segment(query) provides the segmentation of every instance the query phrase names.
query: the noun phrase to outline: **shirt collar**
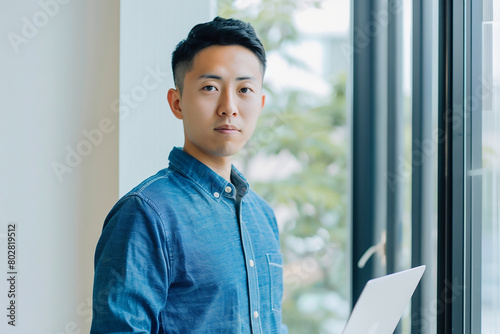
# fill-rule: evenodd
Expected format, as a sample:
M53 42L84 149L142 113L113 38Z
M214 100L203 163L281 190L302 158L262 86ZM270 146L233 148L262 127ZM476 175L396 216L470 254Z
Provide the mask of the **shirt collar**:
M170 153L169 158L169 168L177 171L185 176L206 191L218 202L223 196L232 198L243 197L248 193L249 185L242 173L232 166L231 177L232 184L219 175L207 166L178 147L174 147Z

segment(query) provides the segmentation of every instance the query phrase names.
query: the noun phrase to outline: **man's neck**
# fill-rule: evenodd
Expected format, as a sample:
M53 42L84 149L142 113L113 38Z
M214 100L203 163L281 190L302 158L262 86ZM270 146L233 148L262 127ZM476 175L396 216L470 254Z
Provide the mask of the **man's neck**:
M204 154L198 150L190 148L184 146L183 151L187 153L195 158L207 166L220 176L230 182L231 171L232 163L232 157L215 157Z

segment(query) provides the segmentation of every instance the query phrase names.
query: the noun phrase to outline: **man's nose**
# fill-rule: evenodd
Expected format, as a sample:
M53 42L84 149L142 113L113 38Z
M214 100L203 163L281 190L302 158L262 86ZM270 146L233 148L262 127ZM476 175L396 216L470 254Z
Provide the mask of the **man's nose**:
M219 116L235 116L238 114L238 110L235 102L236 98L232 92L228 89L223 89L225 90L222 90L219 102L218 111L217 111Z

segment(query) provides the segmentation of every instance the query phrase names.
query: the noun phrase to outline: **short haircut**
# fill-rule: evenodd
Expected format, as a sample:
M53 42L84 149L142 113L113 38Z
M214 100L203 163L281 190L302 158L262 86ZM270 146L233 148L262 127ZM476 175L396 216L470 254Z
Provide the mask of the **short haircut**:
M192 67L194 58L198 52L208 47L215 45L227 46L232 45L236 45L244 47L253 52L257 57L261 65L262 73L264 75L266 67L266 56L264 48L261 42L257 36L253 27L248 23L235 19L227 19L219 17L215 17L212 21L199 24L193 27L186 38L177 45L172 55L172 70L175 84L182 94L183 83L186 73L190 71Z

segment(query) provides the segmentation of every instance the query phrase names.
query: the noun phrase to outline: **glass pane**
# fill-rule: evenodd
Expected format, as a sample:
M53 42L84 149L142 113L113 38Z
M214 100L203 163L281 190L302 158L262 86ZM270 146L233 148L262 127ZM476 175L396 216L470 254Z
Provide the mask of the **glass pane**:
M403 34L402 53L403 74L402 79L403 87L402 91L403 97L403 111L404 115L402 123L403 129L403 154L404 160L400 161L402 167L414 166L415 163L421 163L418 161L412 161L413 156L412 147L412 75L411 71L412 63L412 17L413 13L411 0L403 0L402 5ZM402 240L400 252L397 257L398 259L398 270L406 269L411 267L411 210L412 178L409 176L402 179L401 189L403 197L402 202L402 211L401 222ZM410 306L408 306L402 317L399 327L401 333L410 333L411 319Z
M282 249L285 258L284 273L285 292L283 303L283 322L289 327L290 333L340 333L349 316L348 211L348 178L347 161L349 145L348 130L346 123L346 76L349 66L348 54L342 51L349 42L350 1L340 0L261 0L243 1L219 0L219 16L240 18L253 24L267 51L268 65L265 78L266 104L254 136L238 157L238 167L245 172L252 187L274 207L280 230Z
M500 65L498 61L500 57L500 0L485 0L483 8L483 79L483 83L482 130L483 183L482 206L482 299L481 320L482 333L500 333L500 202Z

